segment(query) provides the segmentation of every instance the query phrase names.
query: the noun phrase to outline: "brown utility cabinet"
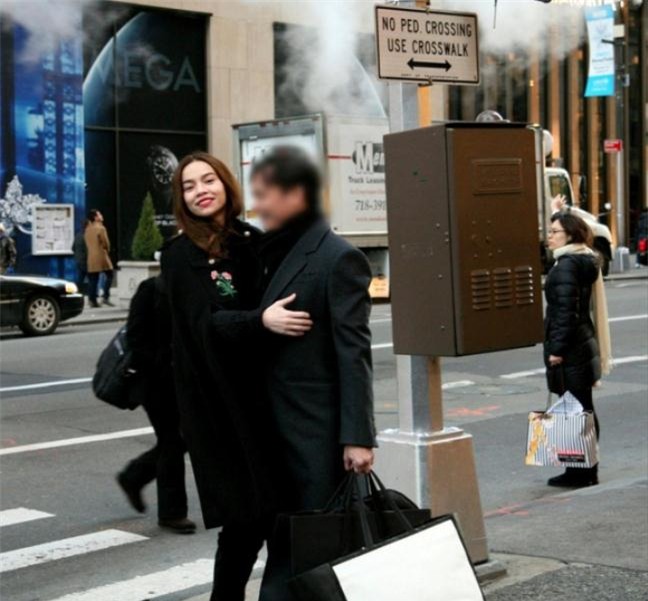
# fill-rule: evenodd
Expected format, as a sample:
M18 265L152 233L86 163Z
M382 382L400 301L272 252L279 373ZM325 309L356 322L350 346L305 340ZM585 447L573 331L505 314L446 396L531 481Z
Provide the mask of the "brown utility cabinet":
M534 132L524 124L451 122L384 136L394 347L395 354L439 356L457 356L531 346L543 340L540 257L538 252L537 171Z

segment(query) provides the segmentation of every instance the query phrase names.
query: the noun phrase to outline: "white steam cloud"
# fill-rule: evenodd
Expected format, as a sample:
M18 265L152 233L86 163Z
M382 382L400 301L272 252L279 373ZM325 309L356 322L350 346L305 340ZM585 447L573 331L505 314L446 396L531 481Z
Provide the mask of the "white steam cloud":
M373 32L375 0L301 0L290 5L292 9L301 13L299 21L310 24L306 29L296 29L286 38L292 49L292 57L285 69L285 87L299 95L307 107L333 113L363 111L371 114L376 101L376 86L358 85L358 64L355 56L359 32ZM561 59L582 44L585 34L583 6L604 3L613 0L583 0L579 3L556 0L549 4L533 0L498 0L496 24L494 20L495 0L440 0L432 3L432 8L477 13L480 25L480 49L485 53L499 57L506 57L506 67L513 76L523 72L535 53L542 55L547 53ZM496 68L493 63L482 63L485 76L489 69ZM412 7L413 3L402 2L404 8ZM264 0L247 0L260 3Z
M374 76L366 72L358 60L356 53L361 32L368 33L373 31L373 14L374 0L301 0L291 6L300 12L305 26L289 29L283 39L291 48L287 64L283 66L284 82L282 92L297 94L308 110L321 110L330 114L360 114L385 117L379 94L379 86Z
M532 52L547 53L562 59L571 51L579 47L585 36L584 6L605 3L589 0L573 3L556 0L549 4L533 0L498 0L496 14L494 0L444 0L443 5L444 9L477 13L479 19L480 49L484 52L500 56L521 51L528 54Z
M110 11L104 11L100 20L91 18L86 23L86 30L82 31L81 16L83 7L92 4L94 0L0 0L0 14L26 30L28 36L24 47L16 58L17 62L26 63L37 62L53 49L53 45L62 41L82 38L84 36L92 36L94 32L109 26L112 19L122 13L126 9L115 4Z

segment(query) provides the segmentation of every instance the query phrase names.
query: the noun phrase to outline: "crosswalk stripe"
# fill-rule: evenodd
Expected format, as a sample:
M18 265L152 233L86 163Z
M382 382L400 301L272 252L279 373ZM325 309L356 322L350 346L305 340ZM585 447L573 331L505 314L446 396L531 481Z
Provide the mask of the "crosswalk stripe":
M516 379L538 375L543 375L547 369L543 367L533 370L523 371L500 375L500 378L507 379ZM617 358L613 358L613 366L636 363L648 361L648 355L639 355L635 356L630 356Z
M461 380L455 381L444 383L441 388L445 390L450 390L458 388L467 387L475 385L475 382L470 380Z
M382 343L378 344L375 344L371 346L372 350L377 350L384 349L393 348L393 343Z
M53 601L125 601L139 601L153 597L172 593L208 583L212 581L214 561L207 559L201 559L196 561L179 565L169 569L136 577L126 580L63 596Z
M50 517L54 517L54 515L49 513L44 512L21 507L0 511L0 527L9 526L16 524L27 522Z
M139 601L173 593L212 582L214 561L210 559L200 559L195 561L183 564L164 570L105 585L91 589L66 595L51 601L116 601ZM254 568L261 568L266 564L258 560Z
M23 445L12 447L0 448L0 456L13 454L75 445L92 443L124 438L146 435L153 433L153 428L149 427L141 428L87 436Z
M0 554L0 573L11 571L56 560L88 553L116 546L147 540L147 537L113 529L88 534L59 540L6 552Z
M45 382L22 385L12 386L0 388L0 392L12 392L30 390L34 390L54 387L85 383L88 383L92 381L91 377L80 378Z

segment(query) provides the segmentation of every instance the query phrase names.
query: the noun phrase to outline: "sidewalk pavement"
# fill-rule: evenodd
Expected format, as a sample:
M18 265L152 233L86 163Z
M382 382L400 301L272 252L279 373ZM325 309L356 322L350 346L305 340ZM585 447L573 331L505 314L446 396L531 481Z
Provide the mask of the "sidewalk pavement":
M484 586L486 601L536 601L540 600L563 601L646 601L646 592L648 588L648 572L588 564L566 563L551 559L503 554L493 554L492 558L500 561L507 566L508 575L500 580ZM257 578L251 581L247 588L246 601L258 601L261 580ZM188 601L209 601L209 592L185 600Z
M98 308L92 308L86 303L83 313L71 319L61 323L60 327L72 325L85 325L106 323L126 321L128 313L127 309L121 308L118 304L114 307L102 306Z
M126 308L118 307L110 307L90 308L87 305L82 314L61 324L62 326L69 325L84 325L126 321L128 312ZM648 279L648 267L641 266L622 273L609 275L606 279L607 282L614 282L641 279Z

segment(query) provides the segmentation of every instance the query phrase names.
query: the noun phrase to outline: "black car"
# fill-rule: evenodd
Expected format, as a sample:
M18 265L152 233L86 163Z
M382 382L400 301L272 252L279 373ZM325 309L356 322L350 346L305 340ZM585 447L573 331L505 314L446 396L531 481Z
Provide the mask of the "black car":
M83 311L84 303L84 298L74 283L59 279L37 276L7 275L0 275L0 326L18 326L25 334L33 336L53 334L60 322L75 317Z

